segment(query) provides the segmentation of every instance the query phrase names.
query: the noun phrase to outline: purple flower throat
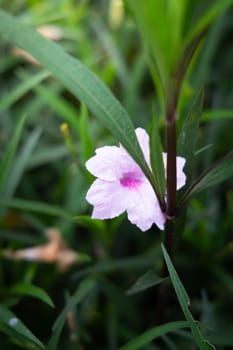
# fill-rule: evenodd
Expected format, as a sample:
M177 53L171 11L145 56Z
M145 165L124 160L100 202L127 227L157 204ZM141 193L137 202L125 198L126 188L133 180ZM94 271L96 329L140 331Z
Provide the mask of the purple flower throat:
M136 189L140 186L142 182L138 175L133 172L128 172L123 175L123 176L120 180L120 182L122 186L127 188L131 190L135 190Z

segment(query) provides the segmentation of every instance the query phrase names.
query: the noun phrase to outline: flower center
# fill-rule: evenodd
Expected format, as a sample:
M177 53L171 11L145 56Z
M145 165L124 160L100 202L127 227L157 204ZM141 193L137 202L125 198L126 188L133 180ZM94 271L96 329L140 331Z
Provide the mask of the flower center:
M135 173L131 172L126 172L120 180L120 182L122 186L127 188L131 190L137 189L140 185L142 181L139 178Z

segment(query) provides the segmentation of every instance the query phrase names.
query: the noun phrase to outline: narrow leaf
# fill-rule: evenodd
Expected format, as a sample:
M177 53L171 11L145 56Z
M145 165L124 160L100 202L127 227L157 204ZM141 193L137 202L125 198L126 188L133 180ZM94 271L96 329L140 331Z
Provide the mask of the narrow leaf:
M17 87L4 98L1 99L0 104L0 113L1 113L7 108L17 101L22 97L34 87L40 83L42 81L48 78L48 77L52 74L46 71L42 71L37 74L27 78L24 82L20 83Z
M89 267L78 272L73 275L72 277L74 280L78 279L83 276L91 274L100 274L109 273L113 271L118 271L122 270L124 271L128 270L130 271L134 269L143 268L152 266L155 260L155 256L134 256L136 257L132 257L119 260L114 260L106 261L98 263L93 267Z
M70 155L69 154L69 153L66 146L62 144L53 145L49 145L47 144L42 148L33 154L30 158L27 164L27 169L30 169L38 167L42 165L43 165L54 162L58 160L61 161L61 159L65 158Z
M51 88L52 87L45 86L39 85L41 86L36 86L35 91L49 106L51 108L56 112L61 119L71 125L73 130L75 131L77 137L79 137L80 132L80 128L78 114L75 108L62 96L58 94L56 90Z
M2 187L7 177L17 148L23 128L25 120L25 116L24 116L19 119L19 120L17 125L13 136L5 152L4 158L3 159L0 165L0 190Z
M38 129L33 130L26 140L21 149L17 154L17 157L11 167L8 178L4 185L4 187L1 194L3 198L9 197L13 195L21 179L26 168L27 164L34 149L39 139L41 132L41 128L36 128Z
M143 347L155 339L164 335L170 332L173 332L178 330L184 328L188 327L188 323L184 321L175 321L177 322L172 322L164 324L165 325L158 326L148 330L142 334L121 347L120 348L119 350L130 350L143 349Z
M220 160L216 162L200 175L191 185L187 190L178 205L178 207L182 207L186 201L190 198L190 196L207 188L218 184L232 177L233 175L233 151L230 151L225 157Z
M80 121L80 142L81 140L82 153L85 161L90 158L94 151L93 143L92 142L90 133L90 129L88 123L88 112L84 104L81 108Z
M21 199L14 198L10 199L6 199L0 198L0 207L12 208L14 209L31 212L40 213L53 216L64 217L64 218L72 220L73 218L71 214L66 211L62 208L54 205L51 205L40 202ZM74 220L78 220L78 216L76 219L74 216Z
M228 119L232 120L233 118L233 110L226 110L222 109L224 110L206 110L203 112L201 120L203 121L207 121L218 120Z
M168 279L166 278L162 278L157 275L153 270L148 270L144 275L139 278L136 282L126 293L127 295L131 295L145 290L163 282Z
M110 131L113 135L125 148L136 162L140 165L142 169L153 184L153 177L149 168L145 160L141 149L139 145L135 134L133 125L127 113L122 106L100 79L79 61L66 53L63 50L59 45L44 38L37 32L21 23L20 21L1 9L0 12L0 34L4 35L8 40L17 45L28 52L57 77L63 83L65 87L84 103L93 113Z
M60 335L64 326L66 320L67 314L70 310L73 310L76 305L81 302L84 297L95 287L95 281L92 279L87 278L83 281L82 281L74 294L70 299L68 303L58 317L53 326L53 334L46 349L49 350L56 350Z
M233 4L233 0L222 0L220 1L216 0L213 4L211 3L205 12L199 19L192 28L192 30L188 31L186 42L190 42L202 32L206 31L213 22L219 16L225 11Z
M156 68L160 82L166 88L169 84L169 73L170 69L172 70L170 66L174 60L173 52L171 52L173 48L172 45L167 45L168 41L171 44L170 38L169 37L171 33L170 26L167 25L166 6L164 6L163 2L159 0L158 1L150 0L144 1L126 0L136 20L138 29L141 33L142 38L149 55L153 57L153 63Z
M197 138L200 119L202 114L203 96L203 89L201 89L195 97L193 103L189 112L184 120L179 134L178 143L178 156L182 156L186 159L185 172L189 180L191 178L194 155L196 144Z
M150 145L151 155L150 153L151 161L152 171L154 175L156 183L156 187L158 188L158 194L160 199L164 206L165 206L164 200L165 196L165 173L163 157L162 150L162 146L160 138L158 125L158 121L155 117L153 118L152 119L152 125L150 139Z
M17 340L29 342L34 344L40 349L44 349L44 345L40 342L40 340L35 337L31 332L16 316L16 315L2 305L0 305L0 330L9 336L14 339L19 339Z
M185 289L177 273L165 248L162 243L162 250L163 254L169 273L172 283L176 293L178 299L182 310L190 328L192 332L194 338L200 350L214 350L215 348L214 346L209 343L206 339L204 339L201 333L196 321L193 318L191 313L189 309L189 298Z
M35 297L36 298L42 301L52 307L54 307L53 301L51 299L45 291L39 287L28 283L17 283L19 284L14 284L12 288L10 289L10 293L18 295Z

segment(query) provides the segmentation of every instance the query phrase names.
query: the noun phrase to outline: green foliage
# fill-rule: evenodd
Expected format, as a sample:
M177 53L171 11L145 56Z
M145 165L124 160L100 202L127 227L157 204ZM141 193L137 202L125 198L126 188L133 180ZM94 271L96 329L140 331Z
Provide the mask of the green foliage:
M29 296L37 298L47 304L52 307L54 307L54 305L51 299L45 291L37 286L27 283L17 283L19 284L14 284L10 291L11 294L26 296Z
M142 168L151 179L150 172L147 166L134 132L133 126L126 112L120 104L114 97L104 84L79 61L67 54L57 45L46 40L36 32L22 24L4 11L0 11L0 32L11 41L23 48L37 59L59 79L63 82L63 84L91 110L122 144L135 160ZM56 56L56 61L52 58Z
M186 3L186 1L169 1L165 2L161 0L157 1L147 0L145 2L129 0L128 2L134 14L146 45L151 53L159 75L166 92L171 81L171 75L173 74L177 61L177 57L180 57L182 50L182 37L183 25Z
M0 188L1 190L7 177L9 172L10 167L12 163L19 141L22 131L23 126L25 121L25 116L23 116L19 121L17 126L16 127L15 132L10 143L9 144L5 153L5 155L0 166Z
M187 326L187 322L181 321L176 321L178 322L173 322L165 324L149 330L137 337L127 344L119 348L121 349L118 350L133 350L140 349L141 347L146 345L153 340L166 334L170 332L174 332L180 329L188 327Z
M159 131L158 122L159 121L154 118L152 120L152 126L150 136L150 152L152 170L154 174L156 183L156 188L158 188L158 193L161 200L164 205L165 191L165 173L163 157L162 150L163 150L160 138Z
M1 331L5 333L14 339L14 338L18 340L23 348L28 348L28 342L31 343L35 344L37 349L44 349L44 346L31 332L15 315L15 314L10 311L2 305L0 305L0 327Z
M198 140L199 125L201 118L202 114L203 98L203 89L196 95L194 100L188 113L184 120L179 134L178 143L178 148L177 153L182 156L186 159L185 172L187 174L188 180L187 182L189 183L193 177L194 161L195 161L194 154L196 150L197 138Z
M76 349L114 350L118 349L175 350L210 348L206 338L219 350L227 350L233 346L232 323L232 226L233 194L231 189L232 175L232 154L228 153L232 146L232 79L227 78L232 75L232 10L225 11L233 1L157 1L145 0L125 1L125 8L118 28L111 30L109 1L41 1L1 0L0 32L7 40L1 42L0 69L1 73L0 90L0 180L1 188L0 211L0 347L5 350L30 349ZM166 132L164 122L164 89L169 97L173 87L175 71L180 78L186 72L180 92L177 126L178 148L177 154L186 158L185 172L188 177L185 192L178 192L178 208L187 204L176 223L174 260L179 277L165 252L175 296L169 278L165 277L160 245L163 234L154 227L143 234L127 221L124 215L112 220L93 220L90 216L91 209L85 199L86 192L94 180L85 167L86 160L92 156L96 148L120 141L143 167L162 199L166 198L162 162L162 153ZM61 248L65 246L78 256L78 264L69 265L61 271L55 262L28 261L18 258L26 249L48 247L45 231L52 227L59 231ZM150 131L152 169L147 170L133 130L137 125ZM46 24L55 26L60 32L57 44L45 39L31 29ZM44 67L30 63L25 57L16 55L15 44L34 54ZM185 59L195 46L199 46L187 70ZM184 285L187 289L192 303L191 314ZM60 127L65 122L67 134ZM9 252L16 256L12 261ZM137 21L132 21L131 12ZM155 117L151 121L151 110Z
M38 143L41 132L41 128L37 128L31 132L24 144L19 151L17 155L17 157L14 163L12 166L11 170L4 187L2 191L2 197L10 197L13 195L16 188L19 183L27 165L29 159L37 143Z
M127 292L128 296L129 295L143 291L151 287L161 283L165 281L167 279L165 278L160 278L154 271L150 270L149 269L144 275L139 278L136 282Z
M232 151L227 155L223 158L224 159L218 161L206 170L191 184L190 189L189 187L181 200L181 204L182 206L185 202L192 194L205 190L205 189L218 184L232 177L233 173L233 153Z
M202 121L220 120L223 119L233 119L233 114L232 110L212 110L210 111L204 111L202 115Z
M224 0L220 2L216 0L212 3L211 3L205 11L199 19L192 30L187 34L187 41L191 41L192 40L198 35L202 32L208 29L211 23L226 10L226 9L232 5L232 0ZM195 5L195 2L191 2L191 6Z
M40 72L36 75L27 79L23 84L21 84L14 90L10 93L3 99L1 100L0 107L0 113L1 113L7 108L17 101L35 86L42 81L46 79L50 76L50 73L45 71L41 71L43 72Z
M80 303L87 293L88 293L93 289L95 285L95 281L92 279L87 279L83 281L82 282L74 294L70 299L68 303L59 316L55 322L53 326L53 332L52 336L49 341L47 348L49 350L55 350L57 347L58 341L61 334L62 329L64 326L66 320L67 314L70 311L79 303Z
M189 298L181 281L175 270L170 258L166 250L162 244L163 257L164 256L171 280L179 301L181 307L187 321L192 332L194 338L199 347L200 350L213 350L216 348L215 347L211 345L208 341L204 339L200 331L189 310L189 305L190 303Z

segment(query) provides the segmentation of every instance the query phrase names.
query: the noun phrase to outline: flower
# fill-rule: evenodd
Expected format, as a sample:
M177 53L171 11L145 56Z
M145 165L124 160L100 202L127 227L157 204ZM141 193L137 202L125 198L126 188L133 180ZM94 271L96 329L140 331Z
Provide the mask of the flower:
M69 268L76 263L81 262L80 255L76 252L70 249L66 244L62 237L62 233L56 228L50 228L46 230L46 235L48 238L48 242L42 245L15 250L3 250L3 254L6 258L40 262L47 263L55 263L59 271L65 271Z
M144 231L148 230L154 222L162 231L164 229L165 219L165 214L161 211L158 200L152 187L149 181L145 176L141 169L122 146L106 146L96 149L96 155L86 162L86 166L89 172L97 178L91 186L87 193L86 198L88 202L94 206L92 218L101 219L110 219L118 216L127 210L128 220ZM137 128L135 132L146 161L150 168L150 160L149 137L145 130L141 128ZM181 157L177 157L177 190L185 184L186 178L183 169L185 163L185 159ZM165 168L167 154L163 152L163 157Z

